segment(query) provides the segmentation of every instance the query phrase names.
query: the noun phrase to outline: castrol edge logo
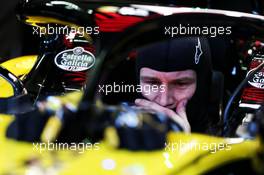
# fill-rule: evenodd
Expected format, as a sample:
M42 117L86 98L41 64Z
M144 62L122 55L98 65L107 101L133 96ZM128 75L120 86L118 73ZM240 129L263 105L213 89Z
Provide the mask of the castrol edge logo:
M254 74L252 79L247 82L254 87L262 89L264 89L264 69L263 69L259 71ZM253 70L249 71L247 75L252 71Z
M61 69L68 71L74 71L72 72L80 71L84 71L89 69L93 66L95 62L95 58L93 54L90 52L85 50L81 47L76 47L72 49L65 50L57 54L54 60L56 65Z

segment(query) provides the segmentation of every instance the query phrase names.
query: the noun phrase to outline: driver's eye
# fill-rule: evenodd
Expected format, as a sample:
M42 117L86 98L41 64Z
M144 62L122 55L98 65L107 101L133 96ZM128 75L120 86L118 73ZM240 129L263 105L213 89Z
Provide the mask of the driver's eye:
M184 88L192 84L194 82L186 81L175 81L177 82L173 82L172 85L179 88Z
M179 82L175 84L178 86L185 86L191 84L188 82Z

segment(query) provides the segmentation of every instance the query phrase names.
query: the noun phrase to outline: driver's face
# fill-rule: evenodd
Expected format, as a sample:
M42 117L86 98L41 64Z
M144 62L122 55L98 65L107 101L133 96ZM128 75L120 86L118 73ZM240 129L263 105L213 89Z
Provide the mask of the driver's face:
M177 71L169 72L164 72L156 71L156 70L144 67L140 69L140 83L142 87L146 86L157 85L160 87L162 86L161 90L153 92L145 92L144 89L146 88L142 88L143 90L142 94L145 98L162 106L170 109L174 109L176 108L178 103L182 100L188 100L192 97L195 92L196 88L196 72L192 70Z

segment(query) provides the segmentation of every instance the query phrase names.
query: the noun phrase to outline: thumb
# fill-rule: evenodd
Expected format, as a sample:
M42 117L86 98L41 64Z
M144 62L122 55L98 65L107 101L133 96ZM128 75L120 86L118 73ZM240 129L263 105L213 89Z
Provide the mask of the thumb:
M181 100L177 106L176 109L176 113L181 117L187 119L186 108L187 103L187 99L183 100Z

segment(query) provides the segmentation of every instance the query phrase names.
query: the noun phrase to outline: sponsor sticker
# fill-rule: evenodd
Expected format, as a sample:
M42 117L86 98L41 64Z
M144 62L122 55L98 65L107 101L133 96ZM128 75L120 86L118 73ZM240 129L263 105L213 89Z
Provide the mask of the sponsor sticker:
M259 71L254 74L253 78L248 81L248 83L252 86L256 88L263 89L264 89L264 69L263 69ZM263 61L263 58L260 58L254 57L250 65L250 69L252 69L248 72L247 77L249 73L253 71L253 69L260 65Z
M72 71L75 72L80 71L84 71L89 69L93 66L95 62L95 58L93 54L90 52L85 50L81 47L76 47L72 49L65 50L57 54L54 60L56 65L61 69L68 71Z
M254 74L253 78L249 81L247 82L254 87L262 89L264 89L264 72L258 72Z

